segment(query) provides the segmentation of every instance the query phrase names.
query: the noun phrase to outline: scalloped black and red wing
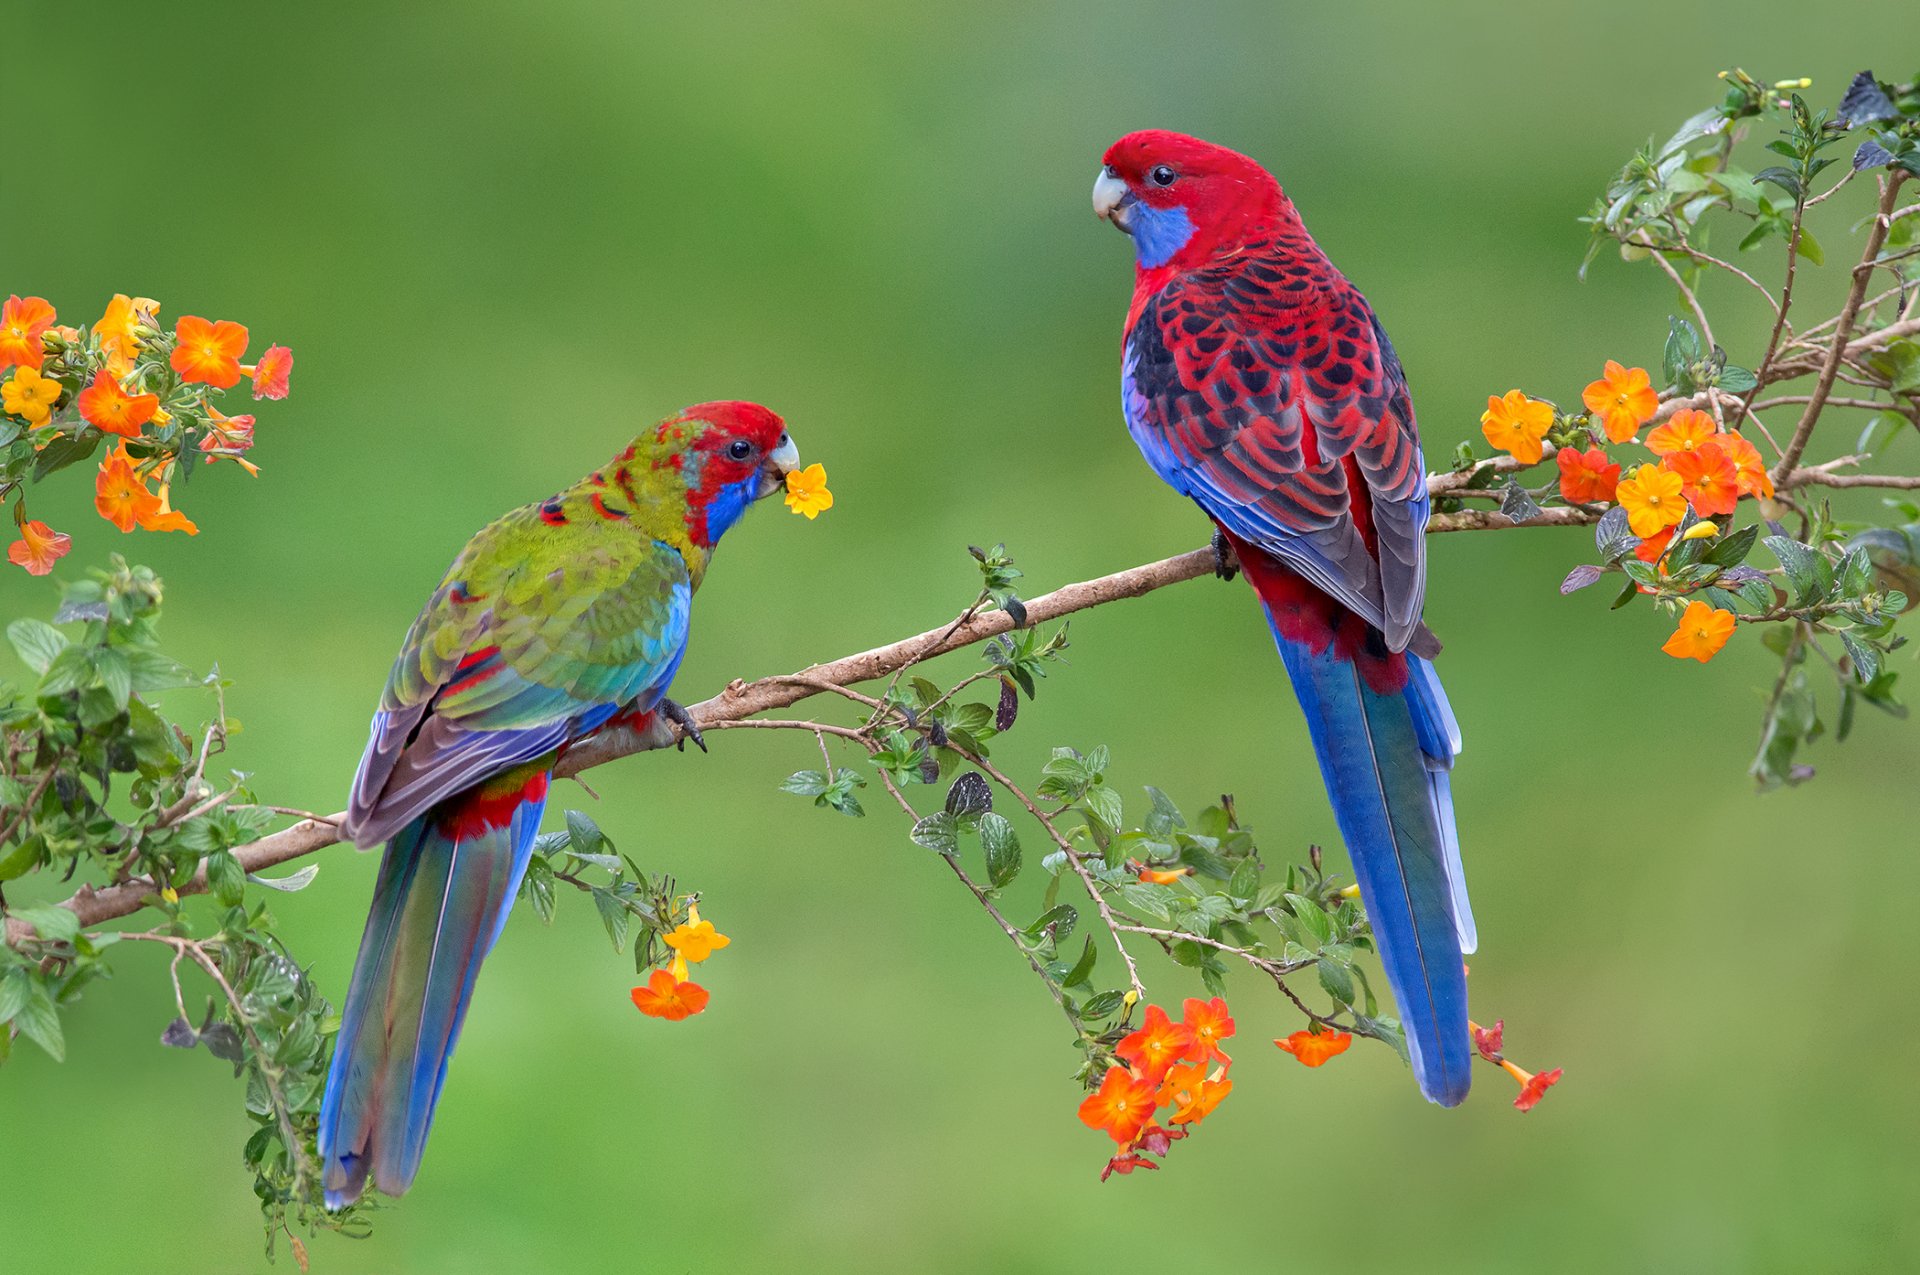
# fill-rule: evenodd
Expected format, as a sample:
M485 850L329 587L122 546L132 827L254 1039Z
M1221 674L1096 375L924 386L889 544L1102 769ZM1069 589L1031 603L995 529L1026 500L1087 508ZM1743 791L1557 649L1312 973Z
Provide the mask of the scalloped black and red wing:
M1236 536L1268 551L1383 632L1391 650L1405 649L1419 625L1425 574L1424 531L1429 509L1414 415L1399 360L1365 300L1308 241L1279 238L1250 246L1218 265L1182 274L1145 299L1125 341L1123 392L1128 429L1153 469Z

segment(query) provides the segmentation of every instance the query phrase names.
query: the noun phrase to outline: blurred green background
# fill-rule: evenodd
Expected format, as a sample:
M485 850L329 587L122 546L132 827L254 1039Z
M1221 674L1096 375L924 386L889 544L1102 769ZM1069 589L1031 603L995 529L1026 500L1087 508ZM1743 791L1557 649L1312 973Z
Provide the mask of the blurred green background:
M235 762L276 802L338 809L393 648L457 546L491 516L572 480L681 403L737 395L774 404L840 497L817 524L765 509L731 537L700 600L681 699L914 632L947 617L976 587L965 543L1007 540L1040 589L1199 545L1206 529L1138 460L1117 417L1117 335L1131 275L1128 247L1087 208L1100 151L1130 128L1175 126L1266 160L1395 334L1435 459L1473 435L1485 395L1518 385L1571 398L1607 356L1656 366L1670 291L1606 258L1579 284L1580 212L1632 148L1718 97L1717 68L1813 77L1822 104L1916 30L1909 3L1860 4L1829 20L1802 4L1426 5L674 4L16 6L7 23L8 158L0 168L0 290L48 296L69 322L90 321L116 290L161 298L165 313L237 318L298 354L293 397L260 413L260 479L206 472L183 499L202 535L124 540L91 514L84 477L35 496L35 512L76 533L65 576L120 549L165 574L171 647L234 678ZM643 1018L584 898L548 929L520 915L488 966L418 1186L365 1243L319 1237L316 1270L1047 1271L1206 1265L1405 1270L1885 1268L1920 1243L1915 1159L1914 728L1871 716L1810 787L1757 799L1745 778L1768 664L1748 633L1709 668L1665 658L1655 615L1553 591L1585 534L1540 531L1436 540L1429 611L1469 745L1455 786L1483 941L1473 995L1523 1062L1566 1067L1567 1080L1526 1119L1492 1071L1462 1111L1428 1107L1388 1051L1369 1046L1310 1073L1266 1043L1300 1024L1266 988L1240 980L1234 1097L1159 1173L1096 1183L1107 1144L1080 1123L1057 1011L986 920L894 819L844 820L774 790L812 749L802 737L729 733L708 757L653 754L596 774L597 807L569 784L553 804L586 804L643 866L677 872L736 943L709 971L713 1010L674 1028ZM0 1078L1 1218L8 1267L203 1272L265 1265L239 1149L248 1127L225 1067L156 1044L170 1012L160 957L131 950L71 1018L64 1066L23 1045ZM1073 654L1000 754L1030 775L1052 743L1110 744L1126 791L1155 782L1193 811L1227 789L1275 857L1334 836L1296 707L1246 591L1202 581L1076 618ZM343 991L377 860L333 848L315 888L276 905L295 948L336 1000ZM50 612L52 586L4 572L0 616ZM1852 209L1831 220L1811 299L1837 288ZM1751 363L1758 316L1736 308L1720 338ZM1150 991L1170 1004L1192 986L1156 962ZM1011 906L1031 916L1040 882L1023 879Z

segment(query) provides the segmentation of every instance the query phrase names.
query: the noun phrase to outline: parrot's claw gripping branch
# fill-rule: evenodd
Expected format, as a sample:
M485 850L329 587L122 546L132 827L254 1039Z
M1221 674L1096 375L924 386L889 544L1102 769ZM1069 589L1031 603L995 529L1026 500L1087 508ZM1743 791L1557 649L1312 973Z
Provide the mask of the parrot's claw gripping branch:
M1239 575L1240 569L1238 559L1231 544L1223 532L1216 528L1212 535L1211 546L1214 557L1214 574L1223 581L1232 581Z
M680 735L675 741L675 747L680 751L684 751L686 743L691 742L703 753L710 752L697 723L687 708L673 699L662 699L657 706L657 711L679 729Z

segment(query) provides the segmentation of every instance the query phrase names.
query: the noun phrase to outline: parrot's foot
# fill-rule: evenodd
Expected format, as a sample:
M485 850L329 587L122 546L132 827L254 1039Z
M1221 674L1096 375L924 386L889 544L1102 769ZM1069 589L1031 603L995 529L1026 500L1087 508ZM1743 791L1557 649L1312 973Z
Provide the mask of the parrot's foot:
M1232 581L1239 573L1240 569L1235 551L1222 531L1216 527L1211 542L1215 562L1214 571L1217 577L1224 581Z
M683 737L676 742L676 748L682 752L689 739L704 753L708 752L703 736L692 716L685 707L673 700L663 698L656 707L660 714L680 729Z

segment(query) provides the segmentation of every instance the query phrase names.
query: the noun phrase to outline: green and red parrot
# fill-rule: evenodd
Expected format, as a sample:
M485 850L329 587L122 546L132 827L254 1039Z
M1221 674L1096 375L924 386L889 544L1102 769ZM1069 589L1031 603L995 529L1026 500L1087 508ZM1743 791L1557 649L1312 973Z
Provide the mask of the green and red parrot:
M413 624L394 665L354 784L343 833L360 848L387 843L323 1096L318 1141L327 1206L338 1209L360 1196L369 1178L385 1194L398 1195L412 1183L481 963L498 938L525 872L555 764L564 750L600 730L644 725L652 713L691 725L666 694L687 646L691 605L717 543L755 501L782 489L799 457L780 417L755 403L715 402L691 407L642 434L604 468L545 500L510 512L473 537Z
M1094 211L1133 238L1136 280L1123 334L1122 401L1127 428L1152 469L1214 521L1224 576L1229 547L1260 599L1295 688L1403 1024L1412 1068L1423 1094L1446 1107L1466 1098L1472 1056L1462 955L1476 945L1451 804L1450 772L1461 745L1455 718L1430 661L1440 647L1422 622L1429 502L1414 412L1400 360L1365 298L1322 253L1274 177L1245 155L1185 135L1157 130L1131 133L1107 149L1093 192Z

